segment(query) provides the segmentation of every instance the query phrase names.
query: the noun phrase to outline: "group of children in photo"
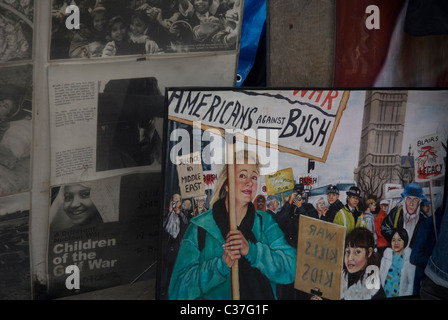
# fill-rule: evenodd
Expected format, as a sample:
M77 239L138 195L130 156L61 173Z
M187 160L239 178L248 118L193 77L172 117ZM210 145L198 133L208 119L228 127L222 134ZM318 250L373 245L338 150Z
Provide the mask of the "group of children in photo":
M125 1L104 0L78 1L53 0L52 15L52 37L51 52L52 58L84 58L142 54L173 53L195 51L232 49L236 45L238 32L240 4L238 0L171 0L167 1L155 0ZM80 20L80 28L68 30L66 26L66 20L69 15L66 11L67 7L74 4L79 8Z

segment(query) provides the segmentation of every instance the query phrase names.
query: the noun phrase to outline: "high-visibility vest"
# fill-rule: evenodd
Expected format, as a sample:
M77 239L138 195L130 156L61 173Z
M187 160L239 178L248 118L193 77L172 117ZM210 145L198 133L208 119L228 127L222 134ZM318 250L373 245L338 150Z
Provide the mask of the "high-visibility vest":
M346 229L346 234L347 234L353 229L356 227L362 227L366 228L368 226L367 225L365 221L363 213L361 213L358 217L356 223L351 213L345 205L340 211L342 211L342 215L344 226ZM348 214L350 218L351 216L351 221L347 221L347 216ZM352 226L348 226L348 223L353 224ZM349 231L348 227L352 227Z

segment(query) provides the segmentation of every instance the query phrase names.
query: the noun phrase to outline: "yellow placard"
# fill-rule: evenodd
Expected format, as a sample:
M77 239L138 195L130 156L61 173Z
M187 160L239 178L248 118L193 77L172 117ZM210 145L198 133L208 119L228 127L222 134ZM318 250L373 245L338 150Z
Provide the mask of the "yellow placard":
M293 172L292 168L287 168L278 171L272 174L265 176L266 182L267 194L270 195L280 193L294 189L294 181Z

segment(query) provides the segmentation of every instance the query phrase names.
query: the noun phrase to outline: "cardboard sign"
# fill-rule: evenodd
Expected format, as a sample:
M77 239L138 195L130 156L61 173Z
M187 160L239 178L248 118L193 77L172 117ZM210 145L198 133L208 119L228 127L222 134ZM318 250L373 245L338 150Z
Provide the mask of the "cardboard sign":
M442 152L440 137L438 134L431 134L415 140L413 146L415 163L414 167L415 173L415 182L423 182L437 179L445 175L444 155Z
M205 190L203 172L200 155L199 151L188 155L182 156L177 156L177 169L179 181L180 192L182 198L189 198L197 196L205 195Z
M294 180L292 168L288 168L286 169L280 170L272 174L265 176L266 181L267 195L271 195L291 190L294 188Z
M340 299L340 290L342 275L342 268L344 253L345 227L301 215L299 219L299 229L297 253L296 275L294 287L299 290L309 293L313 290L319 290L324 298L335 300Z

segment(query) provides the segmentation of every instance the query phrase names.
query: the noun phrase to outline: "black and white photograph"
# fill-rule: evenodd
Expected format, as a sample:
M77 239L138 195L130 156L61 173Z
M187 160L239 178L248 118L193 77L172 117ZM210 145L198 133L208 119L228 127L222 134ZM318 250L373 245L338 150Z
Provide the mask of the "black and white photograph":
M58 298L140 281L154 278L158 239L158 216L161 196L160 189L161 177L160 173L136 173L88 182L67 184L51 187L50 227L48 247L48 275L49 281L47 293L49 298ZM75 265L79 268L80 288L68 288L65 281L69 275L65 273L65 268L70 265Z
M62 0L52 0L52 17L50 59L72 59L105 58L115 56L180 53L236 50L239 40L240 28L242 16L242 6L240 0L126 0L122 1L110 0L78 0L74 1ZM69 29L66 25L67 19L74 20L77 14L79 18L79 29L73 28ZM74 4L77 9L76 13L70 9Z
M182 59L154 59L150 61L132 61L120 63L109 61L98 64L54 65L49 68L49 79L51 162L51 185L60 185L74 182L89 181L142 170L161 171L163 138L164 112L164 92L168 82L179 85L196 84L206 80L211 84L226 85L232 81L232 69L235 65L234 54L217 55L189 56ZM194 71L196 77L190 77ZM92 75L86 77L87 72Z
M34 0L5 0L0 2L0 62L23 60L28 60L32 58L33 32Z
M97 162L96 167L96 172L142 166L161 166L162 148L163 108L164 99L155 77L142 78L111 80L106 84L104 90L99 93L98 104Z
M0 272L2 276L0 278L0 300L27 300L31 299L30 252L29 238L30 222L30 197L29 193L24 193L6 197L2 197L0 201Z
M32 139L32 67L29 65L0 68L0 178L0 196L28 190L30 186L30 166Z

